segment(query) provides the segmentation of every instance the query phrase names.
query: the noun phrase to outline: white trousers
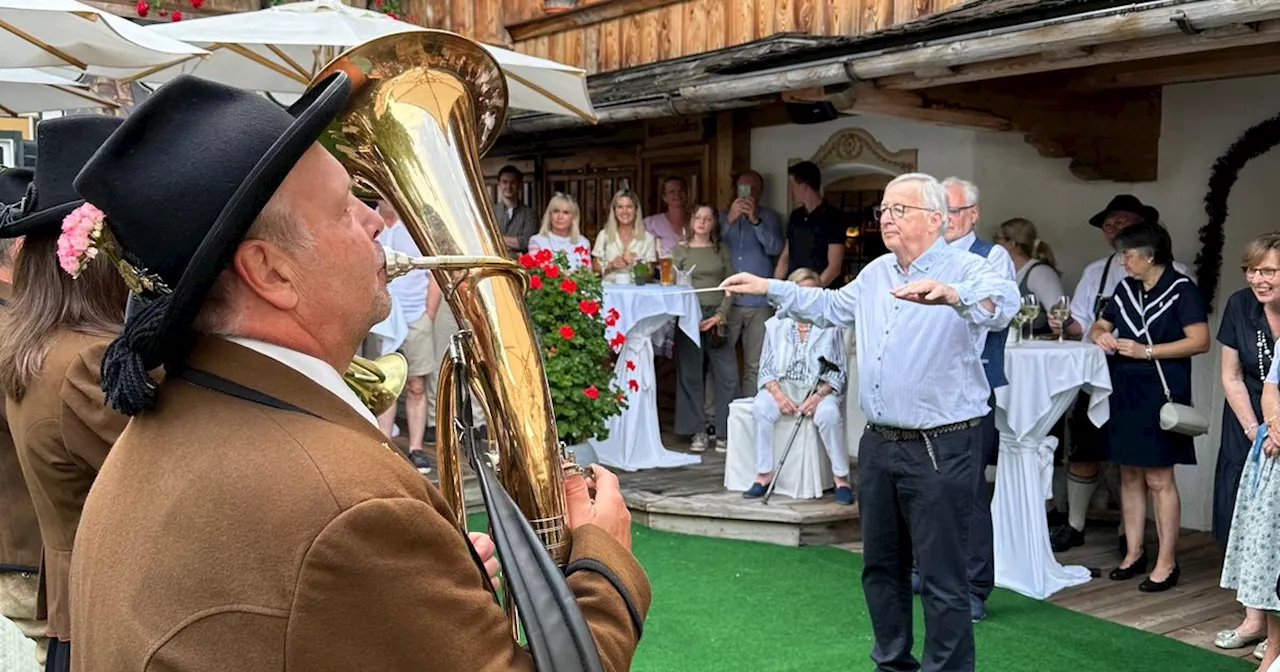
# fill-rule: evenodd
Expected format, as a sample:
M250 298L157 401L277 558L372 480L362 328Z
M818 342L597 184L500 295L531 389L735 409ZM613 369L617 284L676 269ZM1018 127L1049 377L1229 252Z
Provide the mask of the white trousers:
M820 401L811 419L819 430L819 435L831 462L833 474L841 478L847 477L849 460L844 443L843 418L837 397L831 394ZM768 391L762 390L756 394L752 405L755 433L756 471L761 474L773 472L775 468L773 444L774 426L782 415L777 403Z

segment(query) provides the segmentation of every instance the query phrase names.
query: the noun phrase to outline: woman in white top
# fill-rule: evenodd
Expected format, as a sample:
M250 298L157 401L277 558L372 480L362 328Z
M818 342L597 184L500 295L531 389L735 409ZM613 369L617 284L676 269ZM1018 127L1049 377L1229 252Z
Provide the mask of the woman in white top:
M557 193L551 197L542 218L540 232L529 239L529 254L533 255L543 249L549 250L553 255L563 251L567 255L569 264L568 270L572 272L589 263L588 250L589 240L580 233L580 208L571 196L561 193Z
M658 259L658 240L640 225L641 211L638 198L629 190L624 189L617 192L611 201L609 214L606 224L597 237L592 253L606 283L622 281L627 282L637 261L656 263Z
M1048 314L1053 305L1065 294L1052 250L1048 244L1039 239L1036 227L1030 220L1015 218L1006 221L999 226L993 240L1007 249L1017 270L1016 277L1021 295L1035 294L1043 309L1032 323L1032 334L1053 333L1048 324Z

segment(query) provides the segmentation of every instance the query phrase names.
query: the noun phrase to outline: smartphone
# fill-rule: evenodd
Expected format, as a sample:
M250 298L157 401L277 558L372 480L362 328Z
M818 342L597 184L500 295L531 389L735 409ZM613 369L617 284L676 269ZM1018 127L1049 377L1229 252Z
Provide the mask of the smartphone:
M749 185L745 184L737 184L737 194L738 198L749 198L751 194L751 190Z

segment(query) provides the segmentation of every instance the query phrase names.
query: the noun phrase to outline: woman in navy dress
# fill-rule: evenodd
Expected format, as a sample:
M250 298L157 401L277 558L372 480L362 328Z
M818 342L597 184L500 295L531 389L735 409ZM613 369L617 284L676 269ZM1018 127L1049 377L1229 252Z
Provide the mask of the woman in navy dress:
M1213 535L1225 557L1242 473L1263 416L1262 403L1264 381L1271 368L1277 335L1280 331L1280 233L1267 233L1256 238L1247 245L1242 256L1242 268L1249 286L1231 295L1223 311L1217 339L1221 346L1221 375L1225 392L1221 438L1216 467L1213 502ZM1217 633L1213 644L1222 649L1239 649L1265 639L1267 635L1267 620L1262 610L1247 607L1245 618L1238 627Z
M1196 464L1192 437L1164 431L1159 427L1159 412L1166 399L1156 365L1158 359L1174 403L1191 404L1191 356L1208 351L1210 342L1206 311L1198 290L1191 280L1172 268L1171 240L1165 228L1156 222L1139 222L1118 233L1113 241L1127 274L1090 332L1090 340L1107 351L1113 391L1110 397L1110 420L1103 434L1110 460L1121 468L1121 503L1128 549L1125 558L1110 574L1111 580L1127 580L1147 571L1148 561L1144 544L1147 492L1154 494L1159 549L1155 565L1138 590L1157 593L1176 586L1180 572L1174 556L1180 523L1180 503L1173 468L1177 464Z

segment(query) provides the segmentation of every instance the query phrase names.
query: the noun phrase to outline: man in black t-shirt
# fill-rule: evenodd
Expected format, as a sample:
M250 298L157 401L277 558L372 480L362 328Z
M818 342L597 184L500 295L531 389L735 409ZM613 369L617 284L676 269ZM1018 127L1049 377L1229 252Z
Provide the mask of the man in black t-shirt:
M786 242L775 269L774 278L784 279L797 269L808 268L820 274L820 283L822 287L839 288L842 284L846 231L843 213L825 201L821 192L821 176L819 168L810 161L792 165L788 171L788 183L792 198L801 205L790 213L786 234Z

